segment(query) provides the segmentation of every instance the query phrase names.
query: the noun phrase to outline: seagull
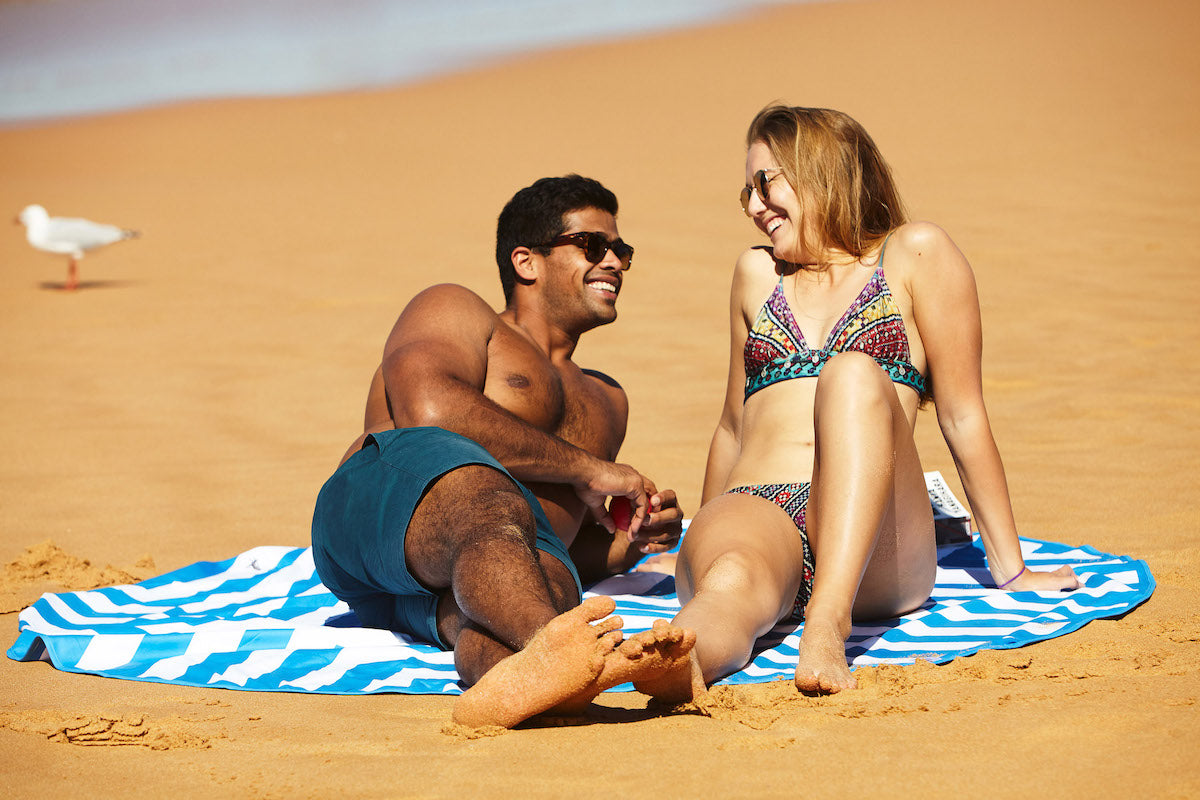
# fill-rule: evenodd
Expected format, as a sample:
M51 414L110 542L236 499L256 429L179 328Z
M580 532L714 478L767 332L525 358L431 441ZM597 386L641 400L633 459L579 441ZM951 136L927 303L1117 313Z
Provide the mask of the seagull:
M42 206L34 204L26 207L21 211L16 221L25 226L27 241L35 248L45 252L69 256L68 276L63 289L74 290L78 287L77 270L77 261L82 258L85 252L126 239L139 236L139 231L123 229L117 226L93 222L85 219L75 218L50 217Z

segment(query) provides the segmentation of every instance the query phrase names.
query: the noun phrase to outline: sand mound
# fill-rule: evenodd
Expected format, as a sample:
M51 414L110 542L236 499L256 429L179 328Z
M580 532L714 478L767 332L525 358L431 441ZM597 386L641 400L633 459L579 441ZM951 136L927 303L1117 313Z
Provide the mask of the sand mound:
M100 568L89 561L67 553L50 540L26 548L22 555L7 564L0 576L0 613L10 613L25 608L45 591L81 591L110 585L134 583L152 576L157 571L150 555L142 556L130 570L119 569L110 565Z
M68 714L54 710L42 711L0 712L0 726L17 732L34 734L45 737L46 741L83 746L118 746L141 747L153 750L197 749L210 749L214 735L199 732L197 721L175 716L154 718L141 714L128 713Z

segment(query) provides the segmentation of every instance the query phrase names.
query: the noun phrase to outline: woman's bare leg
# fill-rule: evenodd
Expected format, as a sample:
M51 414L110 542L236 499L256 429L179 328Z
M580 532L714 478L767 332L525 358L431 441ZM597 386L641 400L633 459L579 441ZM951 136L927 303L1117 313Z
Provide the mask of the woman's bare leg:
M653 681L634 682L637 690L674 702L690 701L701 683L708 684L747 665L755 641L790 611L800 585L803 567L801 536L786 513L772 502L753 496L729 493L714 499L701 508L684 538L676 572L678 596L684 605L672 624L697 633L691 667L675 670Z
M796 674L796 686L803 691L834 692L857 686L844 657L852 618L887 618L912 610L927 598L932 588L936 562L931 511L909 422L891 381L869 356L846 352L828 362L819 379L815 405L816 457L806 525L815 559L813 592L807 607Z

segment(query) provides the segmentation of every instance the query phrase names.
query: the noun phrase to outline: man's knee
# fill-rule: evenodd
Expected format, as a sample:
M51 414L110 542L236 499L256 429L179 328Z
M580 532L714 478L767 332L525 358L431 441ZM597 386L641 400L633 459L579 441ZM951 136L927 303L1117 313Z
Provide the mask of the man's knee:
M448 472L430 486L414 511L406 534L405 556L410 568L430 589L449 587L454 566L465 550L503 541L518 542L532 554L536 535L534 512L513 480L497 470L483 465L467 465Z
M502 504L510 495L514 506L523 506L528 512L528 505L514 479L497 469L483 464L468 464L453 470L440 477L427 492L427 497L440 496L440 502L454 505L466 510L476 507L487 509L489 498Z
M513 480L500 471L484 465L466 465L445 474L430 486L414 514L414 522L423 522L432 517L443 530L460 529L464 534L474 530L488 530L503 531L513 535L529 536L531 542L535 526L535 518L528 502Z

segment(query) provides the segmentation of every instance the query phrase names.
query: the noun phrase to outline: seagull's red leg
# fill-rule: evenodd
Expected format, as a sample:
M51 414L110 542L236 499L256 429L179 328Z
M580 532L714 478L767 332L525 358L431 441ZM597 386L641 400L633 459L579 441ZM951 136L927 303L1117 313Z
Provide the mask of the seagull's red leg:
M77 274L77 266L76 259L72 257L69 261L68 270L68 275L67 280L63 288L68 291L72 291L76 290L78 285Z

